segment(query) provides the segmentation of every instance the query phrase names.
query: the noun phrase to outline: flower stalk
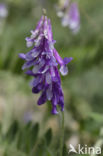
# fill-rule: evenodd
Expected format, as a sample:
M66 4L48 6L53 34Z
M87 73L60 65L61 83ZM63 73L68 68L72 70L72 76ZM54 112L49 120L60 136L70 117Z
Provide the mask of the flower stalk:
M59 156L63 156L63 152L64 140L64 112L61 112L60 115L60 123L61 121L60 126L60 131L61 129L60 136L61 134L60 139L60 145Z

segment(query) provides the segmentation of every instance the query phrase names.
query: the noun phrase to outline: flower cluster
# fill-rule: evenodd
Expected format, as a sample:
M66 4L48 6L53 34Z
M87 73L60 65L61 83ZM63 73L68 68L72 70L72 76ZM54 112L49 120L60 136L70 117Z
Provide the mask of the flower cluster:
M65 0L64 3L60 3L60 8L57 8L57 14L62 20L61 19L62 25L63 26L65 26L63 27L67 26L71 29L74 34L78 32L80 28L80 15L77 3L75 2L70 2L70 0Z
M22 67L23 70L26 69L28 70L25 73L31 76L33 76L33 80L31 81L32 91L34 93L39 93L41 90L41 95L39 99L38 100L38 105L44 104L47 100L51 101L52 105L52 112L53 114L57 114L57 106L58 104L61 108L61 111L65 110L64 109L64 99L63 92L62 90L60 77L58 69L58 63L60 66L60 71L62 75L66 75L68 73L68 69L66 65L73 59L71 57L62 59L54 47L54 43L56 42L53 38L51 24L50 19L43 15L37 25L36 29L31 31L31 36L26 38L27 46L28 47L34 46L33 47L27 54L21 53L18 56L26 61Z

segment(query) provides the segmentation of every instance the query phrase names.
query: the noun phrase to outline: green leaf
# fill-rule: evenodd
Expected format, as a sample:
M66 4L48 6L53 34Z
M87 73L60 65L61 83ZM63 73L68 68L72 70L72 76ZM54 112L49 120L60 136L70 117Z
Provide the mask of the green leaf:
M20 149L25 152L27 153L31 153L30 152L33 148L34 147L38 137L39 128L39 124L38 123L34 124L33 125L30 121L25 127L24 125L24 128L19 132L17 145L18 149Z
M31 156L35 156L34 155L35 152L35 155L42 156L46 156L44 154L46 150L45 149L45 140L43 139L41 139L37 144L35 148L33 150L31 154Z
M68 151L66 145L64 143L63 152L63 156L68 156Z
M31 127L30 136L31 134L30 138L31 136L30 140L31 138L30 142L30 146L32 149L35 144L37 140L38 136L39 128L39 124L37 123Z
M19 128L18 122L16 121L14 121L10 127L6 135L5 134L5 138L9 140L10 142L15 139L17 133Z
M49 128L45 134L46 145L47 144L49 146L52 140L52 129L50 127L50 130Z

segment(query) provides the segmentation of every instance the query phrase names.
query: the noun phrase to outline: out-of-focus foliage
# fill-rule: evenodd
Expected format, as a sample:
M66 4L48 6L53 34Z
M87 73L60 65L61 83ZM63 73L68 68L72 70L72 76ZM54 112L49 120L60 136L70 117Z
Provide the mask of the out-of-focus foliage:
M80 10L81 20L81 26L80 31L77 35L73 35L68 28L63 28L61 25L60 19L56 16L55 5L58 5L57 0L0 0L0 2L5 2L8 9L8 17L1 21L0 28L0 128L0 156L37 156L57 156L59 146L60 128L59 130L58 116L52 116L50 113L49 103L42 106L37 106L36 103L38 96L32 94L29 85L29 78L23 74L21 68L23 61L18 58L18 53L30 51L26 48L25 39L30 33L29 31L34 28L42 13L42 9L44 6L47 10L47 14L51 19L53 30L54 39L57 40L56 47L62 57L73 57L74 59L70 65L69 63L69 73L67 77L62 77L62 85L64 90L65 104L65 143L63 156L68 156L68 149L70 143L75 145L76 148L78 144L93 146L97 143L99 139L103 137L102 131L103 127L103 34L102 30L103 26L103 0L79 0L78 5ZM32 121L28 123L29 120Z
M1 148L3 155L10 156L8 155L13 155L13 152L16 156L20 156L33 155L37 152L38 154L38 156L42 154L43 155L47 156L49 155L51 156L51 152L49 150L49 146L51 142L52 137L52 133L51 129L48 129L48 130L42 138L38 141L39 133L39 123L33 124L30 122L24 126L20 126L18 122L17 121L13 121L12 125L11 125L6 134L2 134L1 132L0 139L1 144L2 142ZM46 146L47 144L48 146L48 147ZM3 150L2 148L3 145Z

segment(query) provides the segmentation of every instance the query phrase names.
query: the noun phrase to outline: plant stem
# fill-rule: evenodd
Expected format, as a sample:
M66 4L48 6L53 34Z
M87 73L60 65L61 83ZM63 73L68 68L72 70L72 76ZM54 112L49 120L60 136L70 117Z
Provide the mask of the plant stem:
M44 8L41 10L43 11L43 15L46 15L46 9Z
M62 113L60 110L60 147L59 156L63 156L63 152L64 140L64 110Z

